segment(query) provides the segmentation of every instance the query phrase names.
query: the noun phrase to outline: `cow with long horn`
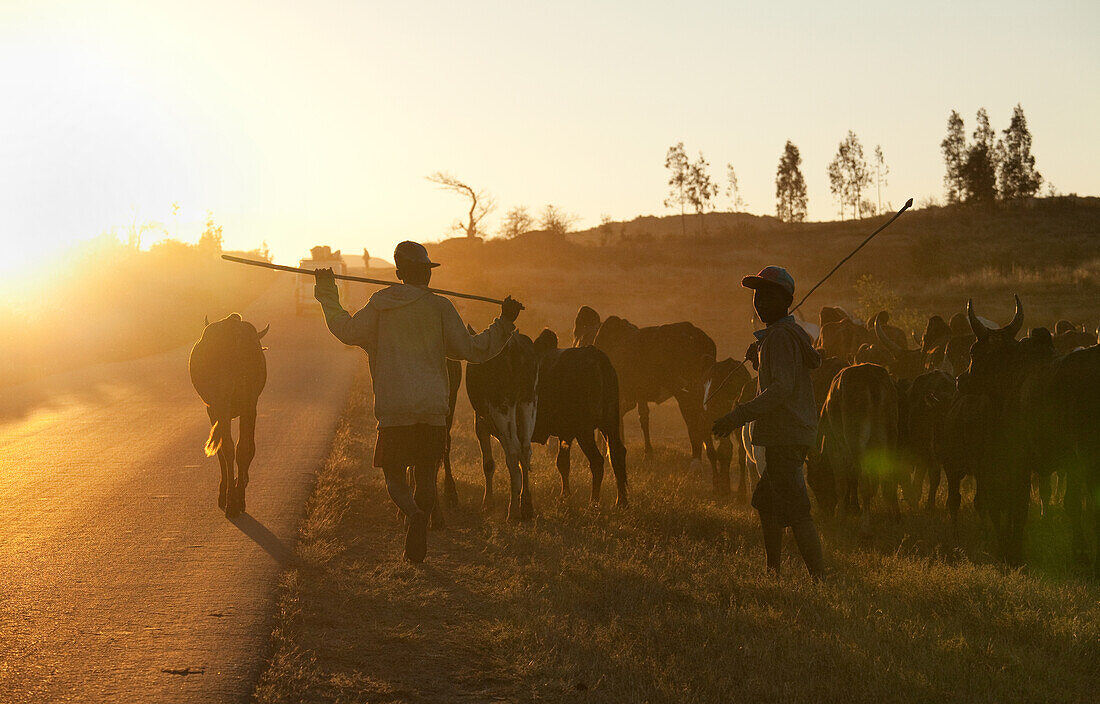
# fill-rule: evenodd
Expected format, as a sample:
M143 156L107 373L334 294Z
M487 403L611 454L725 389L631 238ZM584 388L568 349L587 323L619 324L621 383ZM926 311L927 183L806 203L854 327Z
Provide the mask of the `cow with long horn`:
M1075 552L1082 557L1086 550L1083 536L1082 507L1091 500L1100 484L1100 348L1090 347L1059 358L1055 355L1051 333L1044 328L1035 329L1023 340L1016 339L1024 323L1024 311L1017 295L1015 313L1009 325L993 329L975 314L972 302L967 305L967 318L977 340L972 347L969 372L960 379L960 392L982 394L991 400L994 433L986 472L979 475L978 498L992 518L1004 558L1013 565L1024 562L1024 531L1030 500L1030 476L1033 469L1040 477L1041 496L1049 493L1049 476L1055 468L1068 467L1066 506L1073 528Z

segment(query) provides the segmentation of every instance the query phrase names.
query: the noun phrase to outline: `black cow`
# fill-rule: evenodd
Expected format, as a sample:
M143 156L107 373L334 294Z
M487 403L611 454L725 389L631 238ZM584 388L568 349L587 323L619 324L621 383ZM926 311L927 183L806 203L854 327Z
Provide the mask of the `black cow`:
M956 391L940 425L933 438L933 445L936 459L942 466L947 480L948 490L947 505L954 530L958 532L958 513L961 502L961 481L964 476L983 477L990 471L989 461L990 455L989 445L992 434L992 407L989 399L982 395L967 394ZM976 505L980 513L986 514L983 496L979 493L976 497Z
M984 488L979 478L979 489L997 533L1002 556L1011 564L1022 564L1024 531L1030 500L1030 478L1032 470L1048 480L1053 468L1068 468L1066 506L1073 528L1075 552L1085 553L1081 515L1083 504L1091 502L1100 483L1100 348L1093 346L1056 358L1051 333L1042 327L1020 341L1015 339L1023 324L1023 310L1017 295L1014 319L1005 328L991 329L974 315L972 305L968 303L968 319L977 339L971 351L969 373L960 380L960 391L981 394L991 399L994 433L990 448L990 467ZM1100 577L1100 560L1095 561L1095 570Z
M245 510L245 489L249 481L248 472L256 451L255 438L258 399L266 383L267 375L265 355L260 341L269 330L269 326L258 332L252 324L243 320L239 314L234 313L221 320L206 324L202 334L190 353L189 372L194 387L207 408L211 429L205 448L206 456L218 455L221 471L218 504L231 519ZM238 442L234 448L232 433L232 419L240 417Z
M716 360L716 344L705 332L686 322L640 328L619 317L611 316L601 323L593 344L607 354L618 375L620 396L620 413L624 414L637 407L644 440L644 449L647 457L652 455L648 403L660 403L674 396L687 427L692 451L691 469L701 474L703 443L707 433L703 409L703 388L705 373Z
M515 332L498 355L486 363L466 365L466 387L468 396L475 413L475 431L481 450L485 480L483 508L489 511L493 504L493 477L495 470L490 438L496 437L504 451L510 479L510 497L508 515L509 520L526 520L533 517L529 480L531 453L531 439L535 423L538 368L534 344L528 336Z
M533 343L538 361L537 411L534 431L531 440L544 445L551 435L558 438L559 444L556 464L561 476L562 498L570 495L570 447L575 440L589 461L592 475L591 500L594 505L599 502L604 469L604 457L596 442L596 432L602 434L607 444L610 461L617 485L617 506L628 506L625 448L621 435L620 395L616 371L605 353L593 346L557 349L558 338L551 330L544 330Z
M943 371L933 370L919 375L906 386L904 392L899 387L900 417L899 445L912 465L911 480L906 487L906 498L914 506L919 505L922 499L924 481L926 474L930 485L925 507L931 511L935 506L936 496L941 477L940 463L935 450L936 436L943 432L943 422L955 394L956 381Z

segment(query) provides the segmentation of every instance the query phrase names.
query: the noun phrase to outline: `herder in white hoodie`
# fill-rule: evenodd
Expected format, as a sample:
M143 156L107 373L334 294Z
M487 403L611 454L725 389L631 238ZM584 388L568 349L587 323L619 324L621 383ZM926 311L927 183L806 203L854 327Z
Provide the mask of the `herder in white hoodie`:
M332 269L316 270L315 296L321 304L329 330L343 343L362 347L367 352L374 391L378 432L373 465L382 468L391 499L408 516L404 557L417 564L425 558L428 518L436 502L436 476L443 454L449 405L446 358L482 363L497 356L515 329L514 323L523 305L509 297L504 300L501 315L485 331L472 336L449 300L427 290L434 264L423 246L407 240L395 248L396 275L403 283L377 291L353 317L341 305ZM407 468L414 468L415 497L406 480Z

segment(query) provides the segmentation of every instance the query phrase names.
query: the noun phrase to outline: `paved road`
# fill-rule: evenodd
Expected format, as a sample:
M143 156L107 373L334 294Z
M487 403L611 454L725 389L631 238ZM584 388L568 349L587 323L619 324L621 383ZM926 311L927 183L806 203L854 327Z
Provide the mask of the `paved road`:
M247 700L268 648L275 586L290 549L316 470L326 454L350 378L361 354L332 340L318 317L294 319L289 276L284 278L243 315L258 326L273 323L265 340L270 378L259 405L258 452L251 471L247 514L230 523L217 508L218 462L201 451L210 426L185 369L189 347L131 362L99 365L0 392L0 701L153 701L230 702Z

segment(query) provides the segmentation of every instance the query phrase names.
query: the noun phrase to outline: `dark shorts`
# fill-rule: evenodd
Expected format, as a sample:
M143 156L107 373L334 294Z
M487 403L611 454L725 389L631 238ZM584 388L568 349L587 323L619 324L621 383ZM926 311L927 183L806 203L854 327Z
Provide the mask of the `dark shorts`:
M798 445L765 446L765 470L761 477L753 494L752 504L761 514L777 520L787 527L800 521L810 518L810 502L803 470L807 447Z
M437 465L442 461L447 437L447 427L420 424L405 426L399 426L379 428L376 443L373 463L375 467L401 467L418 466L422 467Z

